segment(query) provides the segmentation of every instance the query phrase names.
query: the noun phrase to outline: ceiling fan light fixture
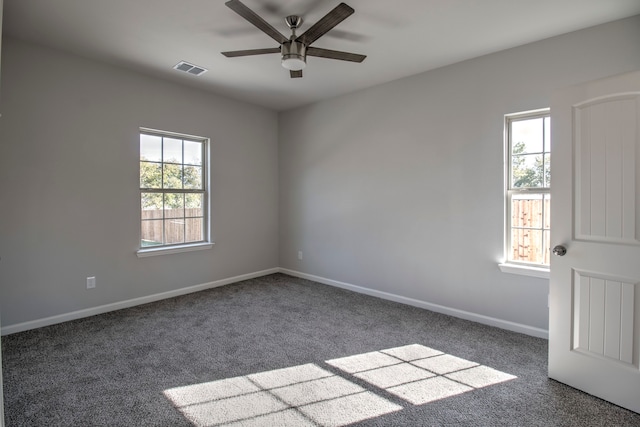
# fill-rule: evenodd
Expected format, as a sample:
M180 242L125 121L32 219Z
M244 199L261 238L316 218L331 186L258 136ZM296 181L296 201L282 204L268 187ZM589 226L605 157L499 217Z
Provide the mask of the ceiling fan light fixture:
M282 44L281 51L282 66L286 69L293 71L298 71L304 69L306 65L306 46L302 43L298 42L293 39Z
M299 57L291 56L286 58L282 57L282 66L286 69L293 71L298 71L304 69L306 65L306 63L303 58Z

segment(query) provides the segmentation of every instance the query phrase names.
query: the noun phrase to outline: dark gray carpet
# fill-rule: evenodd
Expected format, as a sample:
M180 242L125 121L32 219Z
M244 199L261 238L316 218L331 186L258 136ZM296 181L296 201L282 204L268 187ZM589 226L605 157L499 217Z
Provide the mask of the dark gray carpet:
M265 277L133 308L3 337L2 348L6 426L194 426L165 395L166 390L312 363L369 391L400 408L392 413L362 420L350 425L367 426L640 426L640 416L548 379L546 362L547 341L279 274ZM337 369L325 361L413 344L418 344L513 375L517 378L423 404L414 404L396 395ZM263 418L249 417L242 422L260 425Z

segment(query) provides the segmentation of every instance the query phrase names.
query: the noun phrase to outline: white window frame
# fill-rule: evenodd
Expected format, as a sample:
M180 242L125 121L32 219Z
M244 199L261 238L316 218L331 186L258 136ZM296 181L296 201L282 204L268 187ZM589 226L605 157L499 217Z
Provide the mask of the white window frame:
M505 184L504 192L505 196L504 201L504 256L503 261L499 263L499 267L502 272L549 279L549 265L519 261L510 259L510 255L512 250L512 232L511 215L512 197L515 195L528 195L538 194L543 198L550 195L550 187L522 188L513 188L511 183L512 175L512 156L511 123L516 121L530 119L540 117L550 117L550 109L548 108L534 110L510 114L505 115L504 122L504 186ZM544 231L543 233L543 244L550 244L550 242L544 242ZM542 223L543 228L545 219L543 216Z
M142 247L140 243L142 240L142 207L141 196L143 192L149 192L149 189L141 188L138 181L139 194L138 199L139 203L138 207L139 247L136 253L139 258L161 255L211 249L214 243L211 240L210 208L209 204L210 170L209 164L210 152L210 138L147 128L140 127L138 135L138 147L140 144L140 136L143 134L153 135L163 137L180 139L199 142L203 144L202 169L203 189L196 192L203 194L203 240L190 243L168 244L146 247ZM152 191L161 193L168 192L188 192L180 189L167 189L157 190Z

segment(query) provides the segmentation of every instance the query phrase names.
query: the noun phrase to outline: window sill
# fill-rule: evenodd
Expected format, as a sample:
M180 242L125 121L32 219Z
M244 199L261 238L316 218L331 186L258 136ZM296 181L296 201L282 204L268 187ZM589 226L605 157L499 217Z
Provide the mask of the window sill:
M204 250L207 250L212 248L214 244L212 243L197 243L199 244L183 245L166 247L156 248L142 249L138 250L136 254L138 258L143 258L147 257L163 255L179 253Z
M541 267L528 266L517 264L502 263L498 265L500 269L503 273L515 274L546 279L550 279L550 272L549 268Z

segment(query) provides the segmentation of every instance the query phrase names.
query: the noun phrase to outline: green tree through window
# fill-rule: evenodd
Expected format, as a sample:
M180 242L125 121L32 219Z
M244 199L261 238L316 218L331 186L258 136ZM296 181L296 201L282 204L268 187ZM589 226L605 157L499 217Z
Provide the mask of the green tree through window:
M512 150L512 171L513 187L522 188L550 187L550 154L545 155L541 154L535 156L533 167L530 167L525 164L525 158L521 156L525 151L525 143L521 141L514 144Z

